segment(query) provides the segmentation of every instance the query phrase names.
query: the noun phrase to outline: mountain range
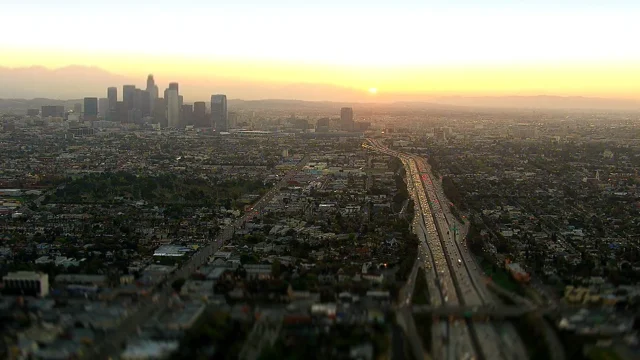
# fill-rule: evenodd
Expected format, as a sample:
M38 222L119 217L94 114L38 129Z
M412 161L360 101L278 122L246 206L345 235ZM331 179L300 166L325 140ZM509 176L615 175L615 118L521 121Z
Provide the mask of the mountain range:
M229 98L241 98L246 100L230 102L229 106L242 104L253 109L270 108L274 106L316 108L335 108L339 103L354 104L365 101L370 108L376 102L383 103L387 106L391 104L406 108L422 108L450 106L457 107L518 108L530 109L623 110L640 111L640 101L636 100L573 96L569 97L544 95L536 96L442 96L411 94L389 94L373 97L360 90L325 84L296 83L288 84L272 84L213 77L180 81L180 91L185 97L185 102L199 101L208 101L210 94L217 93L226 93ZM133 84L143 88L147 77L134 78L115 74L100 68L74 65L56 69L37 67L14 68L0 67L0 100L0 109L11 109L18 110L50 104L63 104L68 106L80 100L50 100L54 99L80 99L86 96L106 97L106 87L115 86L121 90L123 84ZM265 99L295 99L313 102L309 103ZM159 83L161 95L165 84Z

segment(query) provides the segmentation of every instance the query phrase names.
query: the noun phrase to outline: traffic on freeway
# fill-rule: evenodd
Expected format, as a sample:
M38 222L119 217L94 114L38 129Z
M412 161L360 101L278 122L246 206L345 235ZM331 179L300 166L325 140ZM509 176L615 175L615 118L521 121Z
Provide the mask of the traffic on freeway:
M440 305L455 306L461 304L456 291L456 287L440 240L434 219L429 206L426 192L417 166L417 161L411 156L391 151L377 144L373 141L373 149L390 155L399 157L402 161L407 172L408 188L414 200L416 212L414 224L419 240L419 260L427 271L428 286L435 286L438 291L430 291L432 304L436 306ZM440 341L434 343L443 343L441 351L434 351L436 358L453 359L477 359L470 332L465 323L452 319L447 322L433 324L433 333L441 336Z
M460 244L457 231L459 227L451 215L447 201L439 184L435 184L429 166L424 158L391 150L382 145L375 139L369 139L367 145L372 149L401 159L407 172L408 189L414 198L417 215L413 225L420 239L420 259L426 269L434 268L432 272L427 272L427 278L435 281L442 302L432 301L433 306L440 304L448 306L460 305L491 306L495 305L495 301L482 281L479 270L464 244ZM472 332L475 339L475 352L487 359L520 359L524 352L520 342L504 344L506 338L518 338L514 328L507 327L502 329L509 332L508 337L500 336L493 325L488 323L476 324L470 321L466 323L451 318L447 329L448 345L455 344L456 348L448 346L444 358L456 359L463 358L471 359L476 358L471 337ZM465 235L468 227L463 226Z

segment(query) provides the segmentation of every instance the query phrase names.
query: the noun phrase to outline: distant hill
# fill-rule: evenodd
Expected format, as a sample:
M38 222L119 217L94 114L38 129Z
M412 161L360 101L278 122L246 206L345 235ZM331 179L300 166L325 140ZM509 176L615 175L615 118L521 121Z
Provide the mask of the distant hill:
M209 101L211 93L226 93L230 99L229 106L233 109L294 111L298 110L317 111L336 111L343 106L352 106L356 109L371 111L393 110L483 108L603 110L621 110L640 111L640 101L591 97L535 96L438 96L422 94L388 94L380 93L374 98L361 90L326 84L299 83L285 84L250 82L218 77L211 75L194 79L176 80L180 82L180 91L187 103L198 100ZM22 112L29 108L38 108L43 105L61 104L71 108L78 100L54 100L50 99L80 99L86 96L106 97L106 88L110 86L118 87L120 99L123 84L133 84L143 88L146 75L134 79L111 73L98 67L70 66L57 69L37 67L13 68L0 67L0 100L0 110ZM161 92L170 79L160 79L156 76ZM237 100L239 98L266 100ZM296 100L282 100L278 99L300 99Z
M55 99L37 98L35 99L0 99L0 112L11 112L17 114L24 114L29 109L39 109L45 105L63 105L68 110L72 110L74 103L83 103L82 99L59 100Z
M124 84L134 83L134 79L114 74L96 67L74 66L70 66L57 69L49 69L42 67L12 68L0 67L0 98L18 99L23 98L49 98L53 97L59 99L81 98L88 96L106 97L106 87L111 86L116 86L120 88ZM145 79L138 79L137 83L142 83Z
M48 69L43 67L9 68L0 66L0 98L17 99L44 98L67 99L83 98L87 96L106 97L107 86L117 86L120 98L123 84L132 84L141 88L145 87L147 74L132 78L114 74L100 68L73 65L57 69ZM180 79L163 77L163 74L154 74L161 94L171 80L180 82L180 92L184 97L186 102L201 101L208 101L211 95L219 93L227 94L231 98L256 99L267 98L311 100L309 101L330 100L334 101L344 99L351 101L368 97L364 91L326 84L292 83L267 83L226 78L213 73L193 78Z
M640 100L613 99L592 97L581 97L577 96L571 97L553 96L541 95L539 96L511 96L489 97L459 97L454 96L446 97L435 97L431 100L436 103L460 106L475 107L510 108L543 109L580 109L605 110L609 109L614 110L631 110L640 111Z

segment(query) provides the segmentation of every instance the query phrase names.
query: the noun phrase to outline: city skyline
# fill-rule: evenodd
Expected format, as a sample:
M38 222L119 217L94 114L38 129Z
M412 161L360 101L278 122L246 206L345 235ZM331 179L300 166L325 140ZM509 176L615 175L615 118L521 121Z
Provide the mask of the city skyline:
M247 1L232 5L188 1L177 7L165 2L127 4L120 2L95 1L90 4L64 1L53 6L36 1L29 4L8 4L0 18L0 26L9 34L21 29L17 36L0 39L0 67L17 68L40 66L50 69L76 65L97 67L126 78L144 78L148 73L162 74L162 79L173 79L190 87L192 92L184 95L190 99L206 99L213 89L227 93L232 98L254 99L273 98L269 93L293 84L314 85L307 93L284 89L275 97L305 100L334 100L336 89L349 101L382 101L427 100L432 96L451 95L474 96L535 95L581 96L639 99L640 92L640 50L633 46L632 34L640 32L637 4L629 1L597 2L528 2L515 6L496 0L473 4L460 0L447 4L437 1L426 4L405 0L389 6L377 1L365 7L362 2L352 0L339 3L330 2L289 5L276 1L266 5ZM167 33L163 36L131 37L130 32L149 32L149 26L171 23L181 30ZM122 27L109 23L112 14L117 12ZM29 28L24 26L26 19L40 26ZM48 27L47 38L41 36L41 27ZM209 46L214 33L217 46Z

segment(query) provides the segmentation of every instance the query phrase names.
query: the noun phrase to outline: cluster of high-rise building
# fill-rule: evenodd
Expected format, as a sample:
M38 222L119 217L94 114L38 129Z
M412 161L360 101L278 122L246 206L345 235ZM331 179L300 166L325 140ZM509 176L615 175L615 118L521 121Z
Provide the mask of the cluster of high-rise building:
M179 91L179 84L175 82L170 83L163 93L163 97L159 97L159 89L152 74L147 77L146 89L140 89L133 85L123 85L121 99L118 98L118 87L107 87L107 98L86 97L83 104L76 104L73 111L76 118L81 114L84 121L104 120L123 123L140 124L148 123L157 124L162 127L179 128L190 126L201 128L211 128L223 133L233 127L229 120L226 95L218 94L211 96L209 114L205 101L199 101L192 104L184 104L184 100ZM41 117L64 117L64 106L43 106L41 110Z

